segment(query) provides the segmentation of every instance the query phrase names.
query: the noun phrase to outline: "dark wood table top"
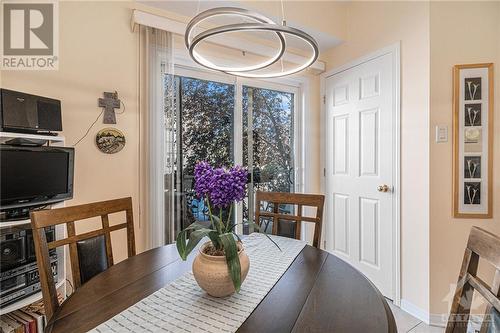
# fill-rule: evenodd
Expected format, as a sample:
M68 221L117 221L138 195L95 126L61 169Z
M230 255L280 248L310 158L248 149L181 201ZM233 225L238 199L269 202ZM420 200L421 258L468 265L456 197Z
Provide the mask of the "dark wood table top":
M297 257L285 273L239 329L238 332L364 332L397 332L393 315L385 299L371 282L358 271L334 255L307 245ZM180 260L174 245L168 245L145 252L114 265L85 284L69 297L58 310L47 327L47 332L55 333L64 332L85 332L95 327L166 285L191 269L194 252L186 262Z

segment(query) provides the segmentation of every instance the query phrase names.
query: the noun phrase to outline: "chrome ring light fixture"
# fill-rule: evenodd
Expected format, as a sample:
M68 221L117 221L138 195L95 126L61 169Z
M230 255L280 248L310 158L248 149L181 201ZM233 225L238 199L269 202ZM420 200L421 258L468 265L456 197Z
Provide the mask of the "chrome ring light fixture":
M268 18L258 13L244 9L229 7L221 7L207 10L195 16L188 24L185 35L185 43L193 60L197 63L209 69L220 71L237 76L252 78L275 78L290 75L301 71L312 65L317 60L319 53L319 49L317 44L313 37L302 31L285 25L285 20L281 26ZM251 31L262 31L275 32L280 42L280 47L276 53L271 58L256 65L236 67L227 67L217 65L207 59L196 49L199 44L208 38L234 32L248 32ZM304 42L310 47L312 54L305 62L291 69L272 72L255 72L266 68L274 64L282 59L286 49L286 45L285 34L293 35ZM252 23L228 24L206 30L193 36L193 30L202 22L210 18L223 15L238 16L248 18L257 22Z
M193 31L200 23L210 18L218 16L238 16L254 20L259 23L275 24L273 23L275 22L261 14L244 9L231 7L221 7L207 10L197 15L191 20L187 26L185 34L185 43L193 60L204 67L224 72L244 72L257 70L265 68L279 61L284 53L286 45L284 35L281 33L277 32L277 35L280 41L280 47L276 54L268 60L254 66L234 67L229 67L219 66L209 61L194 49L193 43L196 38L196 44L198 44L204 39L217 34L211 34L201 39L197 38L202 34L192 37Z

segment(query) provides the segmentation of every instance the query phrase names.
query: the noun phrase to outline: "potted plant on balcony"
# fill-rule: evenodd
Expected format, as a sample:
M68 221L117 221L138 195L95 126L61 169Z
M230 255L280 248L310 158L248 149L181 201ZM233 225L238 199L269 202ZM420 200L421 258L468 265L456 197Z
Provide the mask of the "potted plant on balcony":
M214 168L206 162L201 162L196 165L194 174L195 180L195 190L198 197L204 200L207 207L211 225L207 227L197 222L192 224L178 234L176 244L180 256L184 260L203 238L207 236L211 240L200 246L198 254L193 263L193 274L199 286L210 295L216 297L228 296L239 290L249 270L249 259L245 252L241 241L234 229L236 224L231 224L231 214L234 204L243 200L245 196L248 174L247 170L239 166L235 166L229 169L223 168ZM252 224L257 229L258 225ZM272 242L277 245L270 237Z

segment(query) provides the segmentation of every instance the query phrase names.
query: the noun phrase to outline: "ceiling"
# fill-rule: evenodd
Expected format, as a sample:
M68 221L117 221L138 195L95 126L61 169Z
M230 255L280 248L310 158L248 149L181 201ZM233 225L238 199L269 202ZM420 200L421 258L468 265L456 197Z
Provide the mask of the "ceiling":
M216 7L237 7L254 10L256 10L243 3L238 1L153 1L139 0L138 3L163 10L182 16L190 18L194 16L198 13L205 10ZM312 36L317 42L319 46L320 52L324 51L340 44L341 40L327 33L304 26L292 21L287 20L287 24L288 26L300 29ZM287 41L290 47L300 50L309 51L306 45L295 39L289 38ZM267 13L261 12L276 22L281 22L281 17L270 15ZM220 18L217 19L217 23L236 23L234 19L231 20ZM276 40L274 36L267 34L260 34L259 37L268 40ZM285 14L286 12L286 3L285 5Z

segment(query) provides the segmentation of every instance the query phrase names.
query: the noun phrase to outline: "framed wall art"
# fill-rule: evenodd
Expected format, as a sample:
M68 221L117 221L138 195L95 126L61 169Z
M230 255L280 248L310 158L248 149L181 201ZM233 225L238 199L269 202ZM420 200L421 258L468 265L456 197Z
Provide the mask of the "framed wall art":
M494 75L492 62L484 64L460 65L454 66L453 77L453 215L457 218L491 218L493 201L492 175L493 169L493 143Z

